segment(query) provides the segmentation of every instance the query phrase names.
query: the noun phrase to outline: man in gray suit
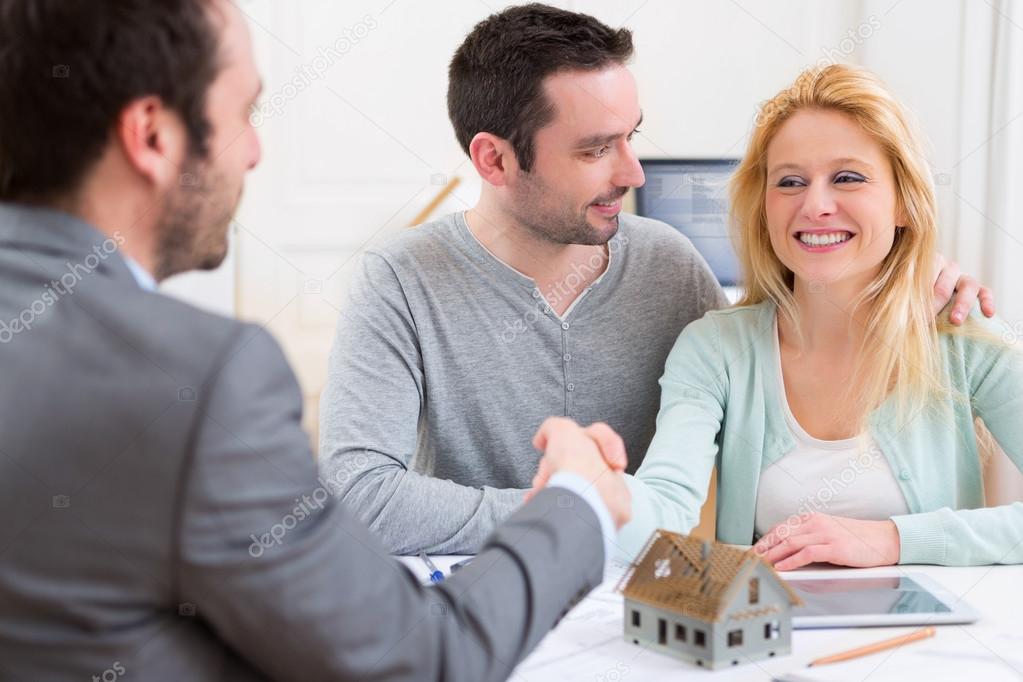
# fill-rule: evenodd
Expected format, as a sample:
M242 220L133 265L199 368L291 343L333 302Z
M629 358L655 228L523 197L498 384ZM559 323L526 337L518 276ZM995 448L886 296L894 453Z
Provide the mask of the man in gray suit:
M48 1L0 0L0 281L0 416L0 680L23 680L502 679L572 605L601 580L607 537L629 517L622 442L600 424L584 430L565 419L545 422L534 443L543 451L533 499L497 531L474 563L437 587L422 588L332 496L345 473L321 481L300 422L300 391L276 343L260 328L204 313L152 291L157 281L187 269L216 267L226 254L226 234L247 171L259 163L259 144L247 116L260 87L244 20L228 0L78 0Z

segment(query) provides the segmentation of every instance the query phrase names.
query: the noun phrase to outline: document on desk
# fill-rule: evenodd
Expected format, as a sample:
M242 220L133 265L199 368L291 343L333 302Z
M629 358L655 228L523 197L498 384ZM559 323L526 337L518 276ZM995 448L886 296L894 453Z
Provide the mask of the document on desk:
M562 620L559 624L517 668L510 679L543 680L558 680L562 682L593 682L594 680L675 679L682 663L672 657L648 653L647 649L625 642L623 630L623 597L613 591L626 568L624 564L611 562L605 575L604 582ZM636 659L644 654L642 678L631 670L636 667Z
M869 680L873 682L900 681L925 678L930 682L961 682L965 680L982 680L986 682L1023 682L1023 632L1013 632L981 627L940 626L937 635L931 639L844 662L801 669L775 678L775 682L839 682Z

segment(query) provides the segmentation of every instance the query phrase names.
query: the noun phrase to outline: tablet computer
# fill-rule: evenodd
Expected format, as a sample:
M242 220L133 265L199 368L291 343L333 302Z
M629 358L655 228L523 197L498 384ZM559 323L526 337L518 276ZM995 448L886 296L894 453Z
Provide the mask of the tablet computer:
M841 627L955 624L973 623L980 618L978 613L928 576L917 573L901 573L860 575L829 572L794 574L784 580L804 602L803 606L793 607L793 629Z

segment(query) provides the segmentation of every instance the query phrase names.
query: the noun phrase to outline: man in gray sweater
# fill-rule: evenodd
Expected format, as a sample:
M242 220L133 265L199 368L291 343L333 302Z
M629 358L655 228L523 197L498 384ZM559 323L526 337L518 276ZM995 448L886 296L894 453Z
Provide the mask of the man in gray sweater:
M327 475L344 472L343 500L396 552L471 553L520 504L536 470L537 458L528 438L547 415L563 415L581 422L605 421L625 439L630 472L635 471L653 435L659 402L658 379L671 346L687 323L728 302L708 266L686 238L666 224L621 213L621 196L644 183L643 171L629 143L642 118L634 79L625 65L633 50L631 32L608 27L592 17L541 5L525 5L493 15L476 26L456 52L449 69L448 107L456 135L485 184L476 207L416 228L385 247L368 250L352 282L349 301L340 318L321 407L320 465ZM977 284L965 281L958 304L976 299ZM959 276L953 265L937 284L948 291Z

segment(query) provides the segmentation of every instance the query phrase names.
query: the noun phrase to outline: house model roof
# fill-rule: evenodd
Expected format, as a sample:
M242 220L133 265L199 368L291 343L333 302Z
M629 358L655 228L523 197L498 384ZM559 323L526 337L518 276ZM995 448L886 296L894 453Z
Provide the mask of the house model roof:
M750 549L745 551L720 543L706 541L660 529L655 532L626 572L616 588L625 598L660 608L669 609L707 622L721 620L734 592L744 587L758 565L762 565L784 590L791 605L801 605L801 600L773 569ZM752 617L773 609L770 604L742 615Z

